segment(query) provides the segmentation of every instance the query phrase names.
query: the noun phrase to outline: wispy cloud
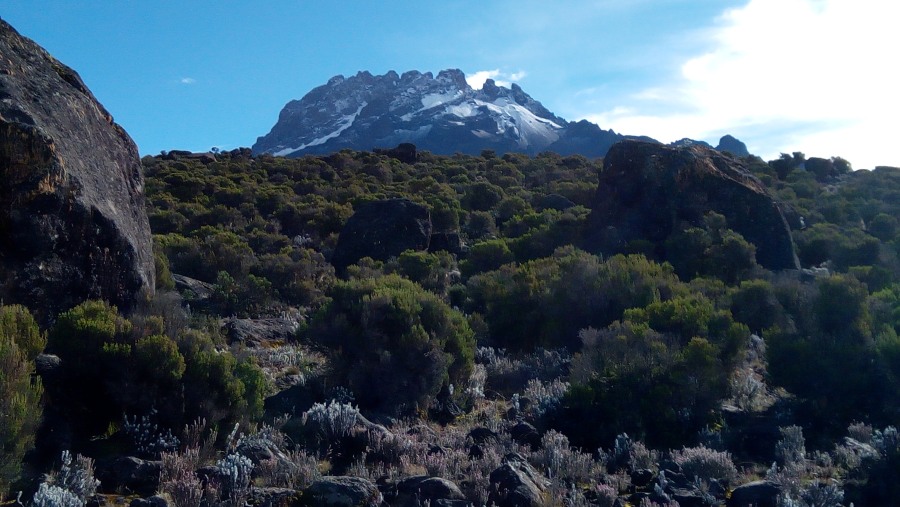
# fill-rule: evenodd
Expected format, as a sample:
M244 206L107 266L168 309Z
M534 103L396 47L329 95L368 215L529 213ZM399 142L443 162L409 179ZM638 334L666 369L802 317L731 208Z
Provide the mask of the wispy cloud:
M478 71L466 76L466 80L471 87L475 89L481 89L487 79L493 79L496 85L500 86L509 87L514 82L522 80L527 74L526 72L521 70L516 72L509 73L503 72L499 69L485 70Z
M195 78L189 77L183 77L178 81L182 84L188 85L192 85L196 83L197 82Z
M844 156L858 168L883 164L900 165L900 153L896 149L896 122L900 115L895 66L899 52L893 36L896 20L900 18L900 2L845 0L750 0L745 6L724 12L713 31L707 52L686 58L677 76L670 76L627 97L614 107L585 117L620 132L646 134L667 142L683 137L712 140L727 132L744 138L750 148L765 157L798 150L817 156Z

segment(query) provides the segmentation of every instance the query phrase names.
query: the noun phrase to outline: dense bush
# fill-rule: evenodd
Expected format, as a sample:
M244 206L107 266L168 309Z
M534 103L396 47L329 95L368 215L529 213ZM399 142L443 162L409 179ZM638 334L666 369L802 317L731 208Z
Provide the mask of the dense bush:
M162 426L176 429L198 418L204 418L214 425L225 419L233 421L250 420L262 416L262 400L265 393L265 379L258 367L246 362L239 362L229 353L216 351L212 341L201 331L189 330L174 339L163 334L164 322L157 318L143 319L139 327L120 315L116 308L100 301L88 301L60 315L48 338L48 350L61 358L60 380L48 386L53 409L71 419L76 437L80 439L104 433L110 424L120 420L123 413L137 415L156 411Z
M19 478L23 457L33 444L43 408L41 402L43 388L39 378L33 379L35 357L42 351L46 342L30 312L22 306L0 306L0 501L6 496L12 483Z
M554 348L566 346L574 350L578 348L578 330L587 327L601 328L621 317L627 308L644 306L662 298L669 298L677 291L685 290L669 266L655 263L642 256L616 256L604 261L594 255L569 247L557 250L551 257L516 265L507 265L498 270L473 277L468 283L469 300L467 308L484 316L489 328L491 345L516 350L530 350L535 347Z
M462 314L449 308L440 298L395 274L372 279L355 279L336 283L329 294L330 300L314 318L307 333L309 337L329 349L335 381L351 389L362 407L397 414L409 414L416 408L426 409L443 385L463 385L472 371L475 350L474 335Z

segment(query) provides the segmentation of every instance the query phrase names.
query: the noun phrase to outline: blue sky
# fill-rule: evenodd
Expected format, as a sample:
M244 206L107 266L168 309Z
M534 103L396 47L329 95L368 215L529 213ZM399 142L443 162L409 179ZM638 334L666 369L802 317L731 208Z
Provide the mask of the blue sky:
M92 91L136 141L143 155L171 149L203 150L249 146L273 127L281 107L338 74L426 71L460 67L468 76L490 76L502 83L516 82L554 113L571 121L585 118L622 133L649 135L667 143L686 136L714 143L727 132L745 141L753 152L770 159L782 152L802 151L809 156L843 156L857 168L900 164L896 123L900 115L896 64L900 47L892 37L900 16L900 2L889 0L575 0L553 2L532 0L363 1L321 2L293 0L245 1L138 1L3 0L0 17L79 72Z

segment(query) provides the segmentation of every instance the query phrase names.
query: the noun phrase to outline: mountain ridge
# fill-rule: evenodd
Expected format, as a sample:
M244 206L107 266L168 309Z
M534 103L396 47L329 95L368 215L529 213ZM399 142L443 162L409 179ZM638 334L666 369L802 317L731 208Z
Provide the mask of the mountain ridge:
M479 90L471 87L460 69L446 69L435 75L430 72L409 71L402 74L392 71L377 76L363 70L350 77L337 75L299 99L289 101L281 111L278 120L269 133L258 138L252 149L255 154L269 153L278 156L296 156L328 153L347 148L367 150L395 146L401 143L414 143L419 148L439 154L477 154L484 150L536 154L542 151L553 151L564 155L577 154L593 157L603 156L613 143L626 139L656 141L646 136L629 136L606 130L585 120L570 122L556 115L514 83L508 89L489 78Z

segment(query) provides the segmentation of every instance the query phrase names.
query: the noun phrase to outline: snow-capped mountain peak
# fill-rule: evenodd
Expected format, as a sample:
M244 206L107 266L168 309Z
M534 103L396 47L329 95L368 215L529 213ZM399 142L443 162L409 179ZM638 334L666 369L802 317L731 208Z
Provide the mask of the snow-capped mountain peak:
M485 149L534 153L563 146L569 123L553 114L514 83L508 89L488 79L478 91L468 84L464 73L457 69L442 70L435 76L429 72L408 71L400 75L393 71L376 76L364 71L350 77L335 76L300 99L289 102L280 113L278 121L269 134L258 139L252 151L283 156L297 156L310 153L327 153L347 148L368 150L377 147L391 147L403 142L412 142L422 149L438 153L478 153ZM616 139L601 139L616 135L598 128L589 151L602 151L598 153L584 153L589 156L601 155Z

